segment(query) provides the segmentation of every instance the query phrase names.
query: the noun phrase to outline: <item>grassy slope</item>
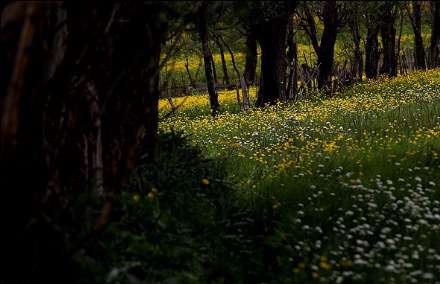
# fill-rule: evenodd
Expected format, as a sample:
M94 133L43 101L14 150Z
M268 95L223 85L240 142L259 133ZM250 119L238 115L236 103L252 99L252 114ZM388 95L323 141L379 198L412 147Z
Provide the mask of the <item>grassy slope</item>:
M233 93L224 94L223 103L228 111L214 120L207 115L207 105L197 106L203 99L189 100L178 114L161 122L161 129L179 129L190 135L193 142L201 146L208 156L228 159L229 181L237 187L237 195L244 203L263 209L269 205L280 220L275 231L268 236L267 241L274 248L281 278L311 281L334 282L353 277L361 282L387 282L393 279L400 283L407 282L431 283L432 278L440 273L440 212L439 191L440 177L440 70L425 72L358 85L347 91L340 97L302 101L290 106L280 106L262 110L255 109L247 113L238 113L234 106Z

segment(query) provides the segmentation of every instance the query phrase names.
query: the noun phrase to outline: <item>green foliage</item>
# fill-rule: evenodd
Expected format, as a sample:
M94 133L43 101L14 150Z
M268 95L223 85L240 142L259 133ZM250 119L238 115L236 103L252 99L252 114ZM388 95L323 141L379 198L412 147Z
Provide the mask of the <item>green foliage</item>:
M254 242L255 220L250 211L238 207L232 191L224 182L224 172L221 161L206 160L198 149L188 144L185 138L173 133L161 135L159 152L154 161L144 161L132 176L130 184L122 194L114 211L113 219L98 241L87 250L77 255L77 261L83 265L80 276L80 283L139 283L152 282L175 283L196 283L234 281L254 275L263 270L259 265L258 257L259 249Z

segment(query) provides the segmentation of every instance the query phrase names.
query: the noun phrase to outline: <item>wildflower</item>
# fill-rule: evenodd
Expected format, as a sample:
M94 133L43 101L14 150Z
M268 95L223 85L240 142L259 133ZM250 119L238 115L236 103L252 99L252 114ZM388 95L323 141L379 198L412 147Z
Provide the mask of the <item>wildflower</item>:
M202 184L205 186L209 185L210 183L210 182L207 178L203 178L202 180Z
M154 186L148 194L147 193L147 198L151 201L155 199L157 196L158 191L156 187L155 189Z
M275 203L272 205L273 210L274 209L276 209L280 207L281 205L281 203L279 202Z
M137 202L135 203L139 202L140 198L140 195L138 194L134 194L132 197L134 202Z

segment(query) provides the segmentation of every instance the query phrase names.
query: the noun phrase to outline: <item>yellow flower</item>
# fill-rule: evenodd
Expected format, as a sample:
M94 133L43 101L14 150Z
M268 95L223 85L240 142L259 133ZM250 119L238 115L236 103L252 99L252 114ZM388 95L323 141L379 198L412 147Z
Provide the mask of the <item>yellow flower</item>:
M272 205L273 209L276 209L280 207L282 205L280 204L282 203L278 202Z
M325 270L329 270L331 269L331 265L327 262L323 261L320 262L320 267Z
M353 264L351 260L345 260L341 262L341 265L344 267L352 267Z
M296 267L292 269L293 273L299 273L300 271L300 269Z
M203 178L202 180L202 184L206 186L210 184L209 180L207 178Z
M156 198L157 194L157 190L158 189L154 188L147 194L147 198L152 201L153 200Z
M134 202L137 202L135 203L139 202L140 198L139 194L134 194L132 197Z

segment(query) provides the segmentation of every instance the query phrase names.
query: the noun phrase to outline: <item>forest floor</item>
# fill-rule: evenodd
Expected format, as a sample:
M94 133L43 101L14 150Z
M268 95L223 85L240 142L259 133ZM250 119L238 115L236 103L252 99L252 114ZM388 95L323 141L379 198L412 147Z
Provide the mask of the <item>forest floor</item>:
M332 98L313 97L291 104L240 112L235 99L235 92L224 92L219 95L223 112L216 119L210 118L207 96L177 98L176 104L181 106L173 116L162 119L160 129L183 131L193 143L201 147L207 157L224 159L227 165L228 181L236 190L237 198L246 206L258 207L261 202L270 202L272 209L281 216L270 241L279 249L277 256L281 266L281 273L299 281L317 280L341 283L346 279L369 281L396 281L400 283L436 283L440 270L440 69L389 79L361 83ZM160 103L162 116L171 111L165 99ZM255 89L250 92L255 98Z

